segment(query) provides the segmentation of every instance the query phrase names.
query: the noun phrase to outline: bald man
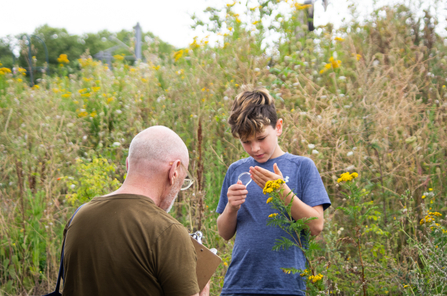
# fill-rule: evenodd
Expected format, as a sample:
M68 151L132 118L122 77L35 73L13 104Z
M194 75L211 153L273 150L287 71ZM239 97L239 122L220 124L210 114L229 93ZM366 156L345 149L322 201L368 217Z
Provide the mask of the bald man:
M187 174L189 159L187 147L176 133L164 126L153 126L139 133L132 141L129 148L129 155L126 161L127 169L127 176L122 186L113 193L94 198L80 209L68 228L64 230L65 241L64 262L65 282L63 292L63 296L84 295L146 295L157 296L162 295L183 296L198 295L199 290L196 275L196 254L187 230L167 213L172 206ZM208 284L199 296L209 296Z

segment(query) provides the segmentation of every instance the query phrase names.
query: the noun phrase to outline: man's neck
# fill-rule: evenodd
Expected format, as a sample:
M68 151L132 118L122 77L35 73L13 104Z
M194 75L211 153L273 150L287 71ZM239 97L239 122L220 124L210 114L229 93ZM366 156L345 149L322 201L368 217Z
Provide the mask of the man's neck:
M151 184L155 186L153 186L145 182L133 182L127 178L121 187L115 191L104 196L120 194L131 194L145 196L150 199L154 201L154 203L158 206L160 205L162 192L155 184ZM147 186L141 186L141 184L147 184Z

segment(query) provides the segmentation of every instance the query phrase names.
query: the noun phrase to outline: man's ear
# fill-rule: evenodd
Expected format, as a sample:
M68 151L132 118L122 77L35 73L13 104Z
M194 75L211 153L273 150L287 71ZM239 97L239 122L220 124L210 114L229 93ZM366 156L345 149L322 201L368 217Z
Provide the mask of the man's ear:
M169 180L169 183L171 186L175 184L175 179L179 177L179 174L178 170L180 166L181 163L180 160L176 160L176 161L170 163L171 166L169 172L168 176Z
M276 131L276 135L279 137L282 133L283 122L283 118L282 120L281 118L277 120L275 131Z

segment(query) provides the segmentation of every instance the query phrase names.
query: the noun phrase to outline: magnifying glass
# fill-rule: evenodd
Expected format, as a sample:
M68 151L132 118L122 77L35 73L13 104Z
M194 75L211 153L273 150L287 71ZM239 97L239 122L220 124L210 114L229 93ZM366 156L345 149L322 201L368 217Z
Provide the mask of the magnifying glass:
M238 181L241 181L243 185L247 186L246 187L250 184L252 180L251 178L251 174L248 172L243 172L245 173L241 173L238 177Z

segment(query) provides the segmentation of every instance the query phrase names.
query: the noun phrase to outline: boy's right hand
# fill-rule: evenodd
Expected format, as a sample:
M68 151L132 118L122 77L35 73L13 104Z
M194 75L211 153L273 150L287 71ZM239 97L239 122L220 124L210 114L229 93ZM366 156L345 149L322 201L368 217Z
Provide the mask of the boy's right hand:
M241 181L239 181L235 184L231 185L228 189L227 193L228 201L228 206L233 210L238 211L243 203L244 203L248 192L245 185L243 185Z

